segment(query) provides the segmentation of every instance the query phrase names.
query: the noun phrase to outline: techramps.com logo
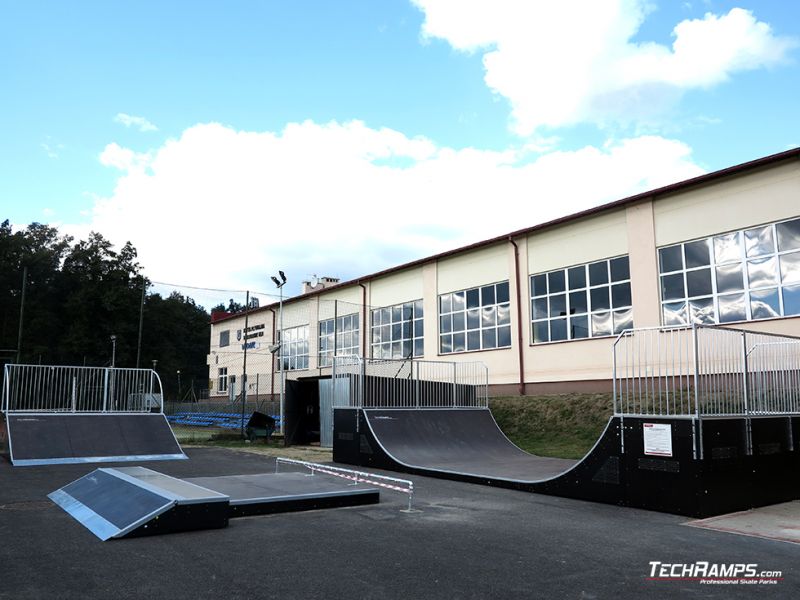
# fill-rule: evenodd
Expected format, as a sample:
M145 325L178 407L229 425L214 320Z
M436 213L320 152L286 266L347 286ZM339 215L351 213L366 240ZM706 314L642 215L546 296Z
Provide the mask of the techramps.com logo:
M658 561L649 561L650 569L647 579L651 581L695 581L700 584L717 585L773 585L783 581L782 571L760 569L758 563L713 563L705 561L698 561L691 563L666 563Z

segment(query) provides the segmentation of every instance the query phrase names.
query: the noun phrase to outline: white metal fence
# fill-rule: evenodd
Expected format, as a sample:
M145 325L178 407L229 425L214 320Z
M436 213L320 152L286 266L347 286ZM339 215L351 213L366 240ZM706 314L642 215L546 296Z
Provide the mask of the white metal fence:
M155 371L148 369L132 369L88 367L29 365L9 364L4 366L4 374L1 410L5 412L74 412L85 413L108 412L163 412L162 390L160 379Z
M685 326L626 330L618 336L613 347L614 408L616 415L701 416L726 416L788 414L800 413L800 338L713 326Z
M488 370L485 364L478 362L452 362L393 359L366 359L355 356L335 356L333 363L334 406L384 408L484 408L488 406Z

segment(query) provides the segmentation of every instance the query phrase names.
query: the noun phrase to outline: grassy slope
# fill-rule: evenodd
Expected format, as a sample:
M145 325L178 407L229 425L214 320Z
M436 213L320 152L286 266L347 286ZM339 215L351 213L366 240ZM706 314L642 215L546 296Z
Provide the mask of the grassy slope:
M498 397L490 400L490 408L501 429L515 444L527 451L538 455L568 458L581 458L593 445L603 430L612 412L612 394L565 394L517 397Z

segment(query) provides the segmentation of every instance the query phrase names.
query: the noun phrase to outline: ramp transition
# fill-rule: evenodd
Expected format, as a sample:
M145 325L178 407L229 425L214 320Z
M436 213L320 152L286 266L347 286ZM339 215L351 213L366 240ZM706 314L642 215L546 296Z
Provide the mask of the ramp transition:
M379 409L335 408L333 461L540 493L700 517L710 516L800 498L800 452L795 441L800 439L800 417L726 418L702 420L656 417L612 417L593 448L579 462L531 455L512 445L499 428L488 409ZM651 432L658 429L664 447L654 448Z
M15 466L29 466L76 463L118 462L187 459L162 413L68 413L12 413L6 415L6 442L11 463Z

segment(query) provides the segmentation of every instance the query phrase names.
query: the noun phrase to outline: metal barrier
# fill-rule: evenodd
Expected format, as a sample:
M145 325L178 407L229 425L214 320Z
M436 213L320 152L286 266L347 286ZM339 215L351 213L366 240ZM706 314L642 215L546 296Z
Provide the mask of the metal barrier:
M414 486L412 481L371 473L362 472L344 468L292 459L276 457L276 475L279 471L279 465L284 464L296 465L306 468L311 471L312 477L316 472L350 480L355 485L363 483L403 493L408 495L408 506L407 511L412 511L412 505L414 493Z
M53 366L8 364L4 366L2 405L3 412L57 412L88 413L123 412L163 412L163 400L161 382L156 372L150 369L131 369L92 367Z
M773 415L800 413L800 338L716 326L695 325L625 330L616 338L613 347L614 411L616 415L635 415L680 417Z
M344 407L397 408L486 408L488 404L488 370L485 364L478 362L457 362L425 361L406 359L366 359L356 356L335 356L333 362L334 406Z

